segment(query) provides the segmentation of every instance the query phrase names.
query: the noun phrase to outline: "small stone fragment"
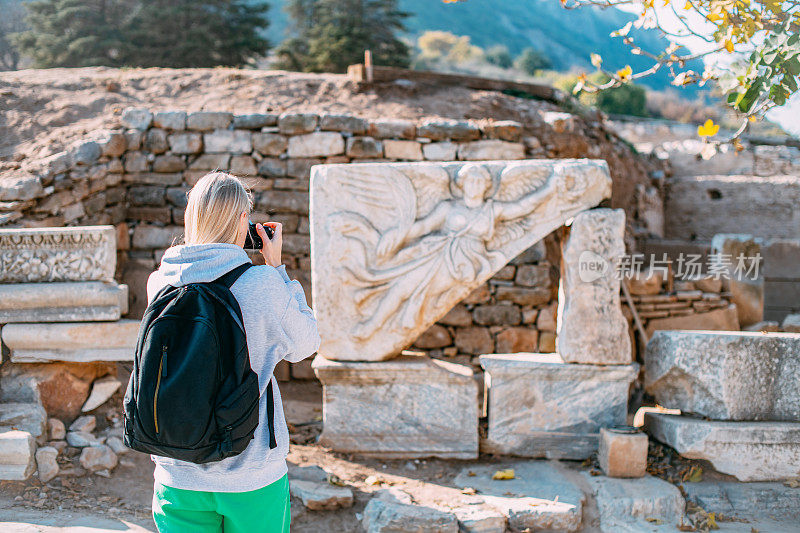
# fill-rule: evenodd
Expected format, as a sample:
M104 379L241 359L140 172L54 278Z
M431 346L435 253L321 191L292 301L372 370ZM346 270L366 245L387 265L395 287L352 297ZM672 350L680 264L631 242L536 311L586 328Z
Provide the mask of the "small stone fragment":
M444 512L427 507L390 502L377 498L372 498L365 508L362 520L362 525L367 533L385 533L405 531L413 531L431 533L458 533L458 522L454 514Z
M78 448L97 446L101 444L100 440L90 433L70 431L66 436L67 443L71 446Z
M292 480L290 483L290 491L291 495L302 500L303 505L310 510L332 510L351 507L353 504L353 494L350 488L332 485L326 482L322 483L320 482L297 480Z
M116 455L109 446L103 445L93 446L84 448L80 457L80 463L82 467L91 472L96 472L105 469L110 470L116 467L118 460Z
M105 403L121 386L121 382L113 377L107 377L96 380L93 384L89 397L81 409L82 412L88 412L93 410ZM92 431L84 429L78 429L76 430Z
M37 465L39 480L45 483L53 479L59 473L59 467L57 462L58 450L53 447L48 446L37 449L35 456Z
M53 440L60 440L64 439L66 435L66 431L64 423L60 420L56 418L49 418L47 422L47 426L49 438Z
M127 453L130 450L124 444L122 440L118 437L114 436L108 438L106 443L112 450L115 454L119 455Z
M71 432L82 432L91 433L96 427L96 417L92 415L85 415L79 417L70 425L69 430Z

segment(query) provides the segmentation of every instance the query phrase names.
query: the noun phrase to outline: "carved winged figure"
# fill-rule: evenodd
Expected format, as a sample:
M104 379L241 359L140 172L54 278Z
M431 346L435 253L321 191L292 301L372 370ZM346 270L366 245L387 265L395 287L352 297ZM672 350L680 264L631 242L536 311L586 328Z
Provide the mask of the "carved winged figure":
M579 176L556 176L552 165L532 166L507 166L495 177L485 165L471 163L462 166L452 179L445 167L425 168L424 174L412 167L383 169L378 175L367 168L353 168L340 193L349 195L349 206L354 199L370 217L344 209L334 216L338 236L356 240L355 252L339 258L341 267L348 270L358 285L355 304L361 319L350 333L357 339L366 340L391 321L394 328L412 329L421 321L424 309L439 308L439 300L447 300L447 292L491 275L509 260L500 250L505 243L516 238L543 219L532 216L539 212L556 218L561 212L560 206L572 207L571 199L580 195L586 187Z

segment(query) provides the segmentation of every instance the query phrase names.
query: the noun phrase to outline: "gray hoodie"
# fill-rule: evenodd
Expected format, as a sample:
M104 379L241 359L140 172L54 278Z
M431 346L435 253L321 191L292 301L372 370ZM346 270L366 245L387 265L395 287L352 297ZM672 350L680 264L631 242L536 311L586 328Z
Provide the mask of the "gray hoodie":
M259 489L281 478L287 472L286 457L289 446L289 438L279 390L272 373L277 363L283 359L296 363L310 356L318 349L320 341L313 312L307 304L300 282L290 280L283 265L277 268L263 265L250 268L230 287L242 311L251 366L258 376L260 390L259 423L253 439L242 454L216 462L201 465L159 456L151 456L156 465L154 476L157 483L174 488L216 492L241 492ZM176 245L165 252L159 269L150 275L147 285L148 302L166 285L180 286L191 283L211 281L249 260L243 249L233 244ZM266 422L266 390L269 380L273 380L275 415L274 420L277 448L270 450L268 428Z

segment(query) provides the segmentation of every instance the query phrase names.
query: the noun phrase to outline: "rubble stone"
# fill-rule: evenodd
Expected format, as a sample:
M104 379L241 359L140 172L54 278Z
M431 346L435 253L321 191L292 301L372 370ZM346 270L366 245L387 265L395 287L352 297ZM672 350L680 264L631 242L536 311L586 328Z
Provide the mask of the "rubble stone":
M252 129L260 129L264 127L275 126L277 125L278 116L274 114L265 114L253 113L255 114L234 115L233 120L233 128Z
M66 429L64 423L60 420L56 418L49 418L47 422L47 433L49 438L53 440L61 440L65 438L66 434Z
M344 139L339 133L331 132L314 132L306 134L293 136L288 139L288 156L292 158L315 157L324 157L336 155L344 153L345 147Z
M457 145L451 142L435 142L422 145L422 149L425 160L436 161L452 161L456 159Z
M154 114L153 121L154 127L175 130L182 130L186 128L187 113L183 111L166 111L164 112L158 112Z
M31 434L25 431L12 430L0 432L0 480L10 480L19 481L26 480L35 470L35 439Z
M417 128L417 135L421 137L428 138L435 141L447 140L462 141L468 141L480 138L480 131L476 125L468 122L449 120L430 120L425 122Z
M203 143L202 136L197 133L176 133L168 136L168 141L171 151L176 154L193 154L200 153L203 148Z
M78 418L70 425L69 430L72 431L84 432L89 433L93 432L96 427L96 417L93 415L85 415Z
M81 409L82 412L88 412L93 410L102 405L111 398L116 391L120 389L122 383L114 377L107 377L94 381L89 397Z
M538 348L538 331L534 329L525 327L510 327L497 334L496 341L496 352L501 353L537 352Z
M662 285L664 276L662 272L648 269L627 280L627 285L631 295L655 295L661 292Z
M352 507L354 501L352 490L349 488L332 485L326 482L321 482L298 480L290 480L290 492L293 497L299 498L307 509L315 511L322 510L333 510Z
M187 117L186 124L188 130L205 131L219 129L225 129L230 125L233 118L232 114L227 112L217 112L202 111L190 113Z
M44 408L37 403L9 402L0 404L0 430L16 429L24 431L31 434L36 439L44 438L46 434L47 414Z
M486 353L492 353L494 350L494 341L488 329L483 327L465 327L456 330L455 341L456 346L461 353L471 354L476 355Z
M764 317L764 293L765 285L763 273L763 267L759 263L762 257L761 243L750 235L726 234L718 234L712 239L711 248L712 254L722 254L718 257L729 257L731 262L721 264L727 271L727 284L731 302L737 306L738 321L741 326L747 326L762 321Z
M409 120L393 119L378 119L370 121L367 133L370 137L385 139L391 138L400 139L413 139L416 134L416 128L415 123Z
M121 117L122 124L127 128L142 130L146 130L152 122L153 116L149 109L129 107L124 110Z
M455 515L431 508L387 501L377 498L372 498L364 510L362 521L362 526L367 533L390 533L402 531L414 531L422 533L458 533L458 522Z
M203 135L203 140L206 152L211 152L250 153L252 149L251 135L249 131L239 130L217 130Z
M36 450L35 456L37 467L39 480L44 483L46 483L56 477L59 471L59 466L57 462L58 451L55 447L46 446Z
M378 158L383 157L383 147L382 142L371 137L365 137L351 137L347 139L346 148L346 155L353 158Z
M368 125L365 119L349 115L324 114L320 118L320 129L324 131L341 131L353 134L362 134L366 132Z
M383 141L384 152L387 159L418 161L423 160L422 145L416 141L410 140L394 140L388 139Z
M278 117L278 126L280 133L285 134L294 135L306 133L313 131L317 126L319 117L315 114L301 113L284 113Z
M452 343L452 338L447 328L437 324L434 325L420 335L415 342L414 345L423 349L433 349L448 346Z
M288 141L285 136L273 133L253 133L252 138L253 148L258 152L266 156L280 156L288 148Z
M452 510L459 522L459 531L466 533L505 533L507 529L507 517L501 512L488 506L469 505Z
M458 148L458 159L463 160L504 160L525 159L525 148L523 144L497 140L479 140L471 142L460 144Z
M80 463L83 468L90 472L97 472L101 470L111 470L117 465L118 461L116 454L107 445L99 445L86 447L82 451L80 457Z

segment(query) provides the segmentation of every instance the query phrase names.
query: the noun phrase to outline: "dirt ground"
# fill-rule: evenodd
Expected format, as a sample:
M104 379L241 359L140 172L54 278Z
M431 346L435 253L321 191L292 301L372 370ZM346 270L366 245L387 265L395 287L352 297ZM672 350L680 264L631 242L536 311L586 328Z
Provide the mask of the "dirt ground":
M541 109L557 109L547 103L513 97L490 91L478 91L457 87L432 86L407 82L388 83L362 92L343 74L312 74L224 68L202 69L115 69L103 67L90 68L27 70L0 73L0 159L46 156L60 151L86 133L99 128L116 126L115 119L126 106L143 106L155 111L168 109L229 111L236 113L279 113L285 110L352 114L354 109L367 118L387 117L417 119L428 117L529 120Z

